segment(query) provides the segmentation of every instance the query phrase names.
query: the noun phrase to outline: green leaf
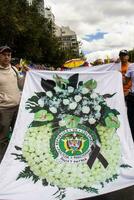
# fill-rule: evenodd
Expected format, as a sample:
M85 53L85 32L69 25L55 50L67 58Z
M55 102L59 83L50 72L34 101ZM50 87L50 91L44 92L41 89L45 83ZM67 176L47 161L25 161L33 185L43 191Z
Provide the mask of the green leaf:
M19 151L20 151L22 150L23 149L17 146L15 146L15 149Z
M39 97L37 96L33 96L27 100L30 102L36 102L37 103L39 99Z
M84 87L85 87L92 90L96 88L97 86L97 81L96 81L92 79L84 83Z
M48 186L48 183L46 179L43 179L42 182L43 187L44 186Z
M109 118L109 113L112 113L115 117L120 114L116 109L112 109L106 105L102 104L101 105L102 109L101 110L101 116L100 121L102 125L106 125L106 122L105 120L108 116ZM119 121L117 124L118 124L117 127L119 125Z
M14 155L16 157L15 160L18 160L22 162L27 163L27 162L23 156L22 154L11 153L11 155Z
M111 112L116 116L121 114L115 109L111 109Z
M114 94L105 94L104 93L103 98L107 99L105 98L110 98L114 96L116 93L112 93Z
M46 96L46 93L44 92L35 92L35 93L39 99Z
M58 190L52 195L55 196L55 198L59 200L63 200L66 196L66 192L65 194L66 191L65 188L58 188ZM56 195L57 195L58 196L56 196Z
M114 174L113 176L105 180L107 181L104 182L109 183L115 181L118 177L119 175L118 174Z
M76 125L78 125L80 121L80 117L78 117L74 115L65 115L67 116L62 119L65 121L66 125L66 127L70 128L74 128L78 126Z
M56 74L53 76L53 77L56 83L56 85L62 89L66 88L66 87L69 82L67 79L64 79Z
M102 187L103 188L104 188L104 184L105 183L101 182L100 183Z
M86 190L84 191L89 192L97 194L99 193L97 188L91 187L86 187L86 186L82 188L78 188L81 190Z
M24 167L26 168L21 172L19 174L16 180L17 180L21 178L26 178L24 179L32 178L33 182L36 183L39 179L39 177L37 176L31 171L29 165L28 167Z
M29 127L37 127L41 126L49 124L48 123L48 121L32 121L32 122Z
M120 123L118 119L113 113L109 113L107 117L105 119L105 123L108 128L116 128L116 129L120 127Z
M114 174L113 176L113 180L116 180L117 179L119 175L118 174Z
M41 110L37 112L36 112L34 116L34 120L37 121L41 121L39 122L43 121L41 122L46 121L52 121L54 118L52 114L47 112L47 110Z
M119 166L122 168L131 168L133 167L127 164L123 164Z

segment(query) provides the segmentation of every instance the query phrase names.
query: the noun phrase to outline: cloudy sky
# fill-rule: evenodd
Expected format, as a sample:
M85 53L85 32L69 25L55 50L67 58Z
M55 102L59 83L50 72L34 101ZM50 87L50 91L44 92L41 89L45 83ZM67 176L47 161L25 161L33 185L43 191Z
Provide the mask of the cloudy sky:
M133 0L119 0L121 1L113 0L55 0L45 0L45 5L51 7L52 11L55 16L56 24L59 25L68 26L75 31L79 39L82 43L82 49L85 53L98 52L117 52L121 49L126 49L130 50L130 49L134 48L134 9Z

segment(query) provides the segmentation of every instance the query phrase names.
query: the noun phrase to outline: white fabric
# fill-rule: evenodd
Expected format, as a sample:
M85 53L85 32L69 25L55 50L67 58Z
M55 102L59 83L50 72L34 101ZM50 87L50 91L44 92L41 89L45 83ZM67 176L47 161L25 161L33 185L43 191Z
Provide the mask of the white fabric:
M94 71L98 72L107 71L121 71L121 63L110 63L108 64L98 65L96 66L86 67L72 68L71 71L78 72L76 71L81 72L89 72ZM129 68L133 67L134 65L134 63L129 63Z
M20 172L24 170L26 164L15 159L15 157L10 153L18 153L13 146L23 147L23 144L29 124L34 120L34 114L29 112L25 108L27 100L37 92L44 92L44 91L40 84L41 78L53 80L53 75L57 74L59 76L65 79L67 79L76 72L58 72L36 71L31 71L27 73L27 74L23 92L16 124L11 140L3 160L0 166L0 199L5 200L30 200L28 199L37 200L56 200L56 196L52 195L57 191L57 186L43 186L40 180L34 183L31 178L15 180ZM79 80L84 81L93 79L97 82L97 86L95 92L101 95L110 94L116 94L112 97L106 99L106 103L110 108L118 110L120 114L119 116L120 126L117 130L117 137L119 137L121 148L121 157L120 164L125 164L131 166L131 168L128 167L124 168L119 168L118 171L119 176L117 180L109 183L105 183L104 187L102 187L96 183L95 187L99 188L99 193L97 194L90 192L89 193L79 189L67 188L66 193L64 200L74 200L82 198L90 197L107 193L123 188L134 185L134 147L131 135L127 117L122 85L122 78L120 73L115 71L109 72L97 72L92 71L90 72L79 72ZM115 155L111 155L111 158ZM72 171L73 169L73 163L72 165ZM107 172L107 168L104 174ZM63 181L66 182L66 179Z

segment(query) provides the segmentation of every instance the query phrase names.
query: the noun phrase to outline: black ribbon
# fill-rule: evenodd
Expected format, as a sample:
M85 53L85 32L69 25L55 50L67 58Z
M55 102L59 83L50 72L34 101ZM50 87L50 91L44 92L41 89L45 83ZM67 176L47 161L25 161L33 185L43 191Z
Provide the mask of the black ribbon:
M94 145L91 147L92 151L90 154L92 155L89 155L89 159L88 159L87 163L90 169L91 169L96 159L98 158L101 163L104 167L105 168L107 168L108 164L107 160L106 160L102 154L100 152L100 147L97 145L94 146Z

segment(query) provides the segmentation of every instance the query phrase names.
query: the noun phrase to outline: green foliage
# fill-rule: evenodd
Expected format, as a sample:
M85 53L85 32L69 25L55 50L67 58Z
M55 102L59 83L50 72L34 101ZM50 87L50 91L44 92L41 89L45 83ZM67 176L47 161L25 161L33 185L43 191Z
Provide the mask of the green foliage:
M104 183L102 182L100 182L102 188L104 188Z
M61 200L65 198L66 194L65 195L66 190L63 188L58 188L58 190L52 195L55 196L56 199ZM56 197L56 195L57 195L57 196Z
M122 168L133 168L129 165L127 164L123 164L119 166Z
M117 179L119 175L118 174L114 174L111 178L106 179L106 181L104 182L108 183L112 182Z
M112 109L106 105L103 105L101 112L102 113L101 118L101 120L100 120L103 125L106 125L106 123L105 119L110 116L109 115L111 112L115 118L114 120L118 122L116 122L117 124L117 128L119 126L119 122L117 117L120 113L115 109Z
M134 62L134 49L133 49L129 51L129 60L130 62Z
M98 189L97 188L89 187L82 187L84 188L80 188L78 189L85 190L86 192L90 192L93 193L98 194Z
M41 111L41 109L38 104L38 101L40 98L45 96L45 93L43 92L39 92L41 93L35 93L35 95L28 99L27 103L26 104L26 109L30 109L30 112L33 113L38 112L40 109Z
M104 98L107 99L105 98L110 98L114 96L116 93L112 93L114 94L107 94L103 95L103 99Z
M92 80L89 80L85 83L84 84L85 87L92 90L96 88L97 86L97 82L95 80L91 79Z
M17 180L21 178L25 178L25 179L29 178L33 178L32 179L35 184L39 179L39 177L34 174L30 169L30 167L25 167L25 169L21 172L20 173L17 178Z
M45 178L44 180L43 178L42 183L43 186L48 186L48 183Z
M20 160L18 161L22 162L26 163L26 161L22 154L11 153L13 154L10 154L16 157L15 160Z

